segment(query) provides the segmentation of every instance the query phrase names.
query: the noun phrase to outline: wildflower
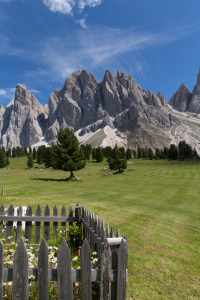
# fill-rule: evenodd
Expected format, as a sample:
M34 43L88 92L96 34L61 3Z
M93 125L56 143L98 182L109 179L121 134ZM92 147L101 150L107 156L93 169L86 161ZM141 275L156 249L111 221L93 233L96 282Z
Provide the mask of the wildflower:
M8 282L8 285L11 286L12 286L12 282Z
M78 256L75 256L72 260L72 261L76 261L78 258Z
M54 249L57 250L59 250L57 249L59 248L54 246Z
M15 244L15 242L11 242L11 244Z
M97 252L93 252L92 255L97 255Z
M76 241L76 238L74 238L73 241Z
M74 269L71 265L71 269L73 270Z
M8 239L12 239L13 237L14 236L9 236Z
M5 241L5 238L0 239L3 241Z
M75 282L75 286L79 287L77 286L79 286L79 282Z
M53 258L52 261L52 263L56 263L57 262L57 258Z
M29 278L29 280L34 280L35 278L35 276L34 275L30 275Z
M98 258L94 258L93 261L96 262L98 261Z
M78 266L77 269L80 269L82 267Z
M25 241L30 241L27 239L25 239Z
M49 246L48 249L51 250L54 248L51 246Z
M33 247L30 247L31 250L33 250Z
M30 268L34 268L34 266L32 265L30 265Z

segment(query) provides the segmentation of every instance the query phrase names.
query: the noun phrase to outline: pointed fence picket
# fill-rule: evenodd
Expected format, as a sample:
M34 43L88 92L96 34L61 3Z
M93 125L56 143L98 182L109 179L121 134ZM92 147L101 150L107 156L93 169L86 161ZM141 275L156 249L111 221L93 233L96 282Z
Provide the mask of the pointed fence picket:
M0 208L0 222L7 221L5 235L7 243L10 243L13 229L13 221L17 221L16 242L19 242L14 256L13 269L9 268L3 268L3 245L0 240L0 300L2 299L3 291L2 287L3 281L13 281L14 290L13 299L17 299L26 300L28 288L27 284L29 275L35 275L35 281L38 281L38 299L49 300L49 281L58 281L58 287L59 299L73 299L73 282L82 282L81 287L82 299L92 300L92 282L100 282L100 299L116 300L125 300L126 296L127 266L128 254L127 235L123 239L118 228L115 238L114 227L109 225L105 226L105 221L103 220L83 206L81 213L81 208L78 204L75 208L75 217L73 217L73 210L71 205L69 209L69 217L66 217L66 210L63 205L61 212L61 217L58 216L58 211L55 205L53 209L53 217L50 216L50 209L48 205L45 208L43 218L41 215L41 209L39 204L36 211L36 216L32 216L32 209L30 205L27 209L26 216L22 216L22 206L19 207L19 215L14 217L14 208L12 204L9 208L7 217L3 214L6 212L3 204ZM81 235L84 240L81 250L81 268L76 270L71 270L71 254L68 246L64 238L60 247L57 260L57 269L49 269L48 262L48 247L44 238L40 245L38 256L38 268L28 270L27 253L23 240L20 238L22 221L25 221L25 237L30 243L31 237L32 222L35 221L35 243L40 244L40 232L41 222L44 222L44 236L47 240L50 236L50 224L53 223L53 235L57 235L58 231L58 223L60 222L64 233L66 230L66 222L69 222L70 226L74 222L80 226ZM91 252L97 250L98 260L101 269L91 269Z

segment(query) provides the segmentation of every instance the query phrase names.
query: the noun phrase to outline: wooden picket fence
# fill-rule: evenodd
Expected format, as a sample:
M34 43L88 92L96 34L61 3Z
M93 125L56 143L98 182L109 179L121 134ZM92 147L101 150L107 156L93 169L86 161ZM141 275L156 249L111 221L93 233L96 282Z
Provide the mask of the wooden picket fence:
M69 209L69 217L66 217L66 210L64 206L61 211L61 217L56 216L58 215L56 205L53 210L53 217L50 216L50 210L47 205L44 211L44 217L41 216L41 210L39 206L36 211L36 216L32 216L32 209L30 205L27 209L26 216L22 216L21 205L19 208L19 216L14 216L14 208L12 204L9 208L7 217L4 214L5 209L3 205L0 208L1 214L0 221L6 221L6 241L11 242L8 237L12 235L13 225L13 221L17 221L16 242L18 245L13 258L13 268L3 268L3 244L0 240L0 300L3 299L3 281L13 281L12 295L12 299L28 300L28 277L33 274L36 282L38 280L38 300L49 300L49 281L58 281L58 289L59 299L73 299L73 282L81 282L81 300L92 300L92 282L100 282L100 300L126 299L126 282L128 279L127 264L128 254L127 237L120 237L120 231L117 229L117 237L114 237L114 228L109 229L109 224L107 224L107 230L105 230L105 222L92 213L88 211L86 207L77 205L75 208L75 217L73 217L73 210L71 205ZM55 236L58 231L58 222L61 222L61 227L66 228L66 222L72 223L75 222L80 226L82 236L84 240L81 250L81 268L75 270L71 269L71 255L70 250L64 238L60 247L57 259L57 269L49 269L48 262L48 247L45 239L48 239L50 235L50 222L53 222L53 232ZM40 224L44 221L44 236L40 245L38 256L38 268L33 268L29 269L28 254L23 240L21 237L21 221L25 221L25 237L30 243L31 235L32 221L35 221L35 241L37 245L40 240ZM97 250L100 269L91 269L91 251Z

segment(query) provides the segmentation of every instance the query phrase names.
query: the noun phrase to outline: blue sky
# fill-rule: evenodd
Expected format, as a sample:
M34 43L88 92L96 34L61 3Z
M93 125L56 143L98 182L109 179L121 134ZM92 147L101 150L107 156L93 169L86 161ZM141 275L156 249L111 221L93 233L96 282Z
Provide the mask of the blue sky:
M14 96L15 88L18 83L25 84L28 90L32 92L42 104L48 103L50 93L63 86L66 79L73 71L85 69L96 77L97 81L102 81L105 71L110 70L115 76L118 69L131 75L142 88L156 93L160 90L165 95L167 102L183 82L192 91L196 81L196 75L199 71L200 27L200 0L170 0L166 1L150 0L0 0L0 104L6 106Z

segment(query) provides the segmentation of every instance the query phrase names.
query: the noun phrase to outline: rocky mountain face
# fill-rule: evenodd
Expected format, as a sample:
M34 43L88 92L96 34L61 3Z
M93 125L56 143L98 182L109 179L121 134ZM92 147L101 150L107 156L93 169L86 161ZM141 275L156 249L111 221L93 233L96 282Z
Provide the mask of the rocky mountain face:
M26 147L39 143L43 140L49 144L55 143L57 133L60 127L68 127L74 131L79 139L81 143L90 143L96 146L101 145L115 145L115 143L135 149L139 146L142 147L162 148L169 145L173 140L172 130L182 126L182 121L174 114L173 109L170 110L163 95L159 91L156 95L150 91L147 92L138 85L131 76L118 71L116 78L110 71L106 71L102 82L98 83L93 75L84 70L75 72L67 78L62 89L58 89L50 95L48 105L41 105L33 95L28 91L24 85L17 85L16 90L15 97L6 108L0 105L0 144L6 148L16 146ZM184 111L190 107L194 108L200 96L200 74L192 95L189 91L183 84L173 96L171 100L171 105L181 111Z
M187 112L192 112L198 114L200 113L200 69L199 67L199 72L197 75L197 82L193 90L193 93L191 93L187 87L186 88L184 84L181 85L177 91L172 97L169 102L169 103L171 106L179 111L184 112L189 111Z

